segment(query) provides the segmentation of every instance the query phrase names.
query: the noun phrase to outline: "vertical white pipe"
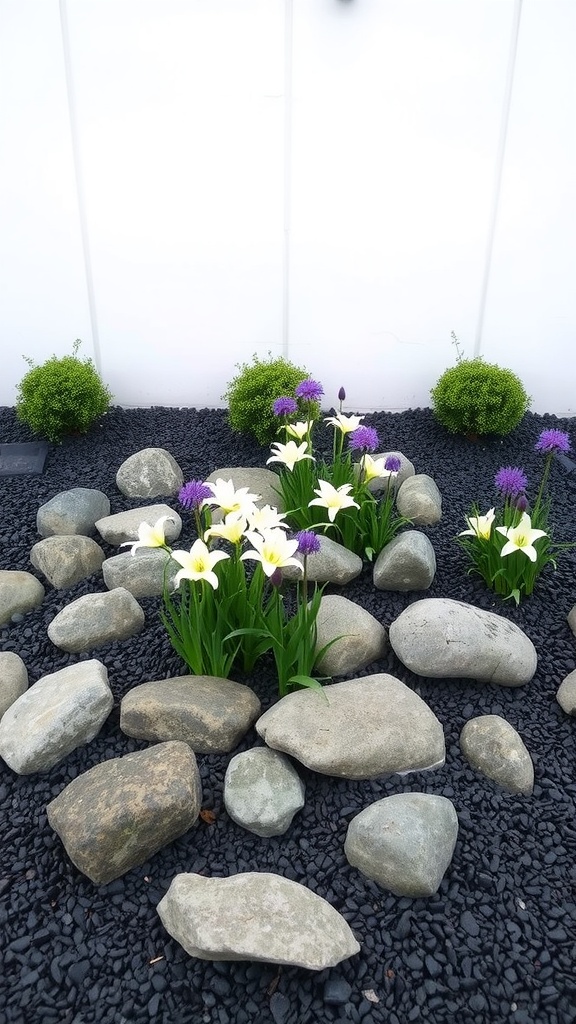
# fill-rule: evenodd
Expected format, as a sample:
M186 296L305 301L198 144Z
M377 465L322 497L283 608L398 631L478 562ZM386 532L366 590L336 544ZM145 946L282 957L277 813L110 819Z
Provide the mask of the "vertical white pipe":
M285 358L289 356L290 327L290 268L291 248L290 244L291 214L292 156L292 88L293 56L293 0L285 0L284 39L284 129L283 138L284 148L283 179L283 263L282 300L283 304L282 315L282 353Z

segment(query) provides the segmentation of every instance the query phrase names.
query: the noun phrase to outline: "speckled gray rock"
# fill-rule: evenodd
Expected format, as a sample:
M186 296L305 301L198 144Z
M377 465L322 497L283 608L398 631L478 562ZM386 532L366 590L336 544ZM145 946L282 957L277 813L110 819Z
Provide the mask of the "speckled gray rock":
M317 619L317 640L316 651L320 652L325 645L336 639L332 645L316 663L315 668L320 674L332 676L349 674L360 670L383 655L387 647L386 629L374 616L359 605L340 595L324 595L321 599Z
M283 834L289 827L296 812L305 805L305 786L296 770L286 756L267 747L256 747L238 754L229 762L224 781L224 801L227 813L237 824L261 837L268 837Z
M103 550L92 538L82 535L55 535L44 539L34 545L30 553L30 560L33 566L41 572L52 586L58 589L65 589L93 574L99 572L105 557Z
M6 711L0 721L0 755L13 771L21 775L47 771L78 747L90 742L98 733L113 707L113 696L109 686L107 670L99 661L91 660L71 665L55 673L44 676L22 694Z
M359 576L363 567L362 559L353 552L328 537L319 535L320 551L309 556L307 560L307 574L308 580L321 583L328 582L340 585L344 585ZM302 578L302 572L294 566L287 566L282 571L283 578L294 581ZM303 558L296 554L296 558L303 564Z
M458 819L453 804L445 797L422 793L404 793L390 796L374 803L358 814L349 824L344 849L348 861L365 875L396 895L415 898L431 896L436 892L452 859L458 833Z
M255 503L258 507L268 504L280 511L284 511L281 496L278 492L280 487L278 474L266 468L258 467L225 467L214 471L206 478L206 482L215 483L219 479L226 481L231 479L236 490L247 486L249 492L260 496Z
M79 870L97 884L106 884L147 860L163 847L188 831L197 820L201 805L201 782L195 756L187 744L177 742L169 742L100 763L75 779L46 807L49 824L59 836L69 857Z
M413 771L438 766L444 762L445 748L443 728L440 722L423 700L401 681L387 674L376 674L323 687L322 692L304 689L288 694L263 714L256 724L256 730L268 746L289 754L311 769L322 774L354 779L370 779L389 773Z
M503 617L462 602L441 598L427 598L409 605L389 627L389 641L396 655L410 670L421 676L444 678L468 678L512 687L524 685L533 678L537 664L537 655L533 643L521 629Z
M204 960L223 961L246 960L291 965L319 971L332 967L359 952L360 947L346 921L328 902L299 883L271 873L248 872L224 878L211 878L195 874L179 874L175 876L166 894L156 908L166 930L190 955Z
M80 535L91 536L95 531L95 524L98 519L109 515L111 505L108 498L101 490L78 487L58 494L38 509L37 516L37 529L41 537L47 537L55 535Z
M440 492L434 480L426 474L417 474L406 479L399 488L396 497L396 504L399 514L411 520L414 525L431 525L441 520L442 512L442 501Z
M567 617L567 621L572 631L576 636L576 603L571 609Z
M104 582L109 591L118 587L124 587L137 599L153 596L160 596L163 592L165 578L170 591L173 587L174 578L181 566L168 556L164 550L156 548L140 548L135 551L134 555L128 550L105 560L102 565Z
M399 459L401 464L397 475L391 479L376 478L368 483L368 489L374 493L378 493L388 486L388 479L390 479L390 485L394 491L398 490L402 484L407 478L415 475L415 469L413 463L401 452L394 450L376 453L372 456L374 460L386 459L390 457L394 457ZM357 476L357 470L355 465L355 472Z
M28 673L24 662L20 656L10 651L0 652L0 720L6 710L28 689Z
M576 670L574 670L563 680L556 694L556 699L564 711L571 716L576 716Z
M182 470L172 455L166 449L150 447L137 452L124 461L118 470L116 476L116 483L121 493L128 497L141 498L151 498L170 495L176 495L182 487L184 482Z
M404 592L428 589L433 581L436 570L436 560L433 545L427 536L419 531L407 530L395 536L380 553L374 566L373 575L373 582L376 589Z
M16 570L0 570L0 625L9 622L13 615L25 613L37 607L42 603L45 593L44 587L30 572Z
M256 694L248 687L228 679L209 676L186 675L142 684L128 691L121 703L120 727L129 736L154 742L166 740L180 740L189 744L196 753L225 753L234 749L259 715L261 706Z
M141 631L145 622L144 612L132 594L123 588L117 588L109 592L85 595L72 602L56 615L48 627L48 637L57 647L71 653L87 652L111 642L126 639Z
M460 736L460 744L463 754L472 766L510 792L526 795L532 793L534 782L534 769L531 757L520 736L510 723L498 715L482 715L469 720L462 729Z
M168 516L172 520L164 522L164 531L166 540L169 545L179 537L182 529L182 520L178 513L165 504L154 504L141 507L101 518L96 523L96 528L103 540L112 545L119 545L125 542L138 540L138 528L143 521L153 527L161 517Z

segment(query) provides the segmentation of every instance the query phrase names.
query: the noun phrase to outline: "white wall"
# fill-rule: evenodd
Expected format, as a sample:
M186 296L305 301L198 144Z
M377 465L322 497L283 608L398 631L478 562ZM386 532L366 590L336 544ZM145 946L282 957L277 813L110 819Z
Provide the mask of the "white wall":
M576 372L571 354L575 329L576 208L573 183L576 166L576 4L568 0L247 0L0 0L0 270L2 274L0 404L13 404L25 353L38 361L68 352L79 336L121 405L217 405L237 363L271 351L304 365L325 384L328 405L343 383L354 409L398 409L429 404L429 389L454 357L449 332L455 330L465 351L515 369L534 398L535 410L576 416Z

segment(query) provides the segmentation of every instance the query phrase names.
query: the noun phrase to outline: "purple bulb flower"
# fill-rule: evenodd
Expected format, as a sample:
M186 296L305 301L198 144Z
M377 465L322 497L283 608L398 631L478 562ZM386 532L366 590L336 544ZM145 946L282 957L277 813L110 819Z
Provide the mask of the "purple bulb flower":
M379 442L377 431L373 428L368 426L360 426L349 434L348 439L349 446L353 450L358 450L364 452L373 452L377 449Z
M320 538L312 531L303 530L295 534L295 538L298 542L297 553L307 556L319 552L321 547Z
M318 382L311 379L306 379L298 384L295 390L296 397L310 401L318 401L324 393L322 385Z
M392 473L396 473L400 471L401 465L401 459L396 456L391 455L386 458L384 465L385 469Z
M549 429L543 431L540 435L538 441L535 446L535 450L548 454L568 453L571 449L570 437L567 433L554 429Z
M338 392L338 398L340 402L341 402L345 401L346 397L346 393L344 387L341 387Z
M519 512L523 513L527 510L528 506L528 501L525 494L521 494L516 497L514 503L516 508Z
M213 493L210 487L200 480L192 480L185 484L179 491L178 499L181 505L185 508L191 510L199 509L205 499L213 497Z
M527 479L523 471L517 467L503 467L497 473L494 479L495 487L506 497L514 498L521 494L525 491L527 484Z
M295 413L298 407L295 399L287 396L281 396L273 402L273 411L276 416L290 415Z
M283 576L282 569L279 567L274 570L274 571L270 577L269 576L269 581L272 586L279 588L282 584L283 580Z

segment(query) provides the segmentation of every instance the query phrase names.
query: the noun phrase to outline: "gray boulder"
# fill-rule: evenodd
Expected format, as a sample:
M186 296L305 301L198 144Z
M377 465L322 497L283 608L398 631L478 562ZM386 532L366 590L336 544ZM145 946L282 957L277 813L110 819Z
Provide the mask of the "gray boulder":
M576 716L576 669L565 677L558 690L556 696L557 701L565 712L572 716Z
M165 578L170 590L172 590L176 573L181 567L160 548L138 548L133 555L130 551L126 551L105 560L102 565L104 583L109 590L121 587L127 590L137 599L153 596L160 596L163 592Z
M182 470L172 455L164 449L150 447L137 452L124 461L118 470L116 476L116 483L121 493L128 497L143 498L151 498L168 495L176 495L182 487L184 480Z
M421 793L395 794L378 801L359 813L349 824L344 849L348 861L365 875L396 895L415 898L431 896L436 892L452 859L458 833L458 819L453 804L445 797Z
M427 590L433 581L436 571L436 561L434 549L429 539L421 531L406 530L392 539L379 554L373 569L373 582L376 589L403 592Z
M376 618L359 605L340 595L326 595L321 598L317 619L317 638L316 651L320 652L327 643L336 640L316 663L315 668L319 673L330 676L343 675L358 671L379 658L385 653L387 646L386 630Z
M47 537L55 535L80 535L91 536L95 530L95 524L98 519L109 515L110 505L108 497L98 489L78 487L60 493L39 508L37 514L37 530L41 537Z
M221 961L246 960L291 965L318 971L332 967L359 952L360 947L344 918L324 899L298 883L271 873L248 872L224 878L211 878L195 874L177 874L157 909L165 929L190 955L204 960Z
M187 744L176 742L168 742L101 763L74 779L46 808L49 824L59 836L71 861L96 884L106 884L143 863L163 847L188 831L197 820L201 805L201 782L195 756Z
M247 486L249 492L260 496L255 503L258 507L268 504L281 512L284 511L281 496L278 492L280 488L279 475L268 469L259 467L225 467L214 471L205 480L209 483L216 483L217 479L232 480L236 490Z
M28 688L28 673L24 662L20 656L13 652L5 651L0 653L0 720L5 712Z
M100 571L105 556L103 550L92 538L82 535L54 535L40 541L33 546L30 553L30 560L33 566L44 575L52 586L58 589L65 589L95 573Z
M392 456L399 459L401 464L398 473L394 478L390 480L390 486L396 492L408 477L414 476L415 470L413 463L401 452L394 450L380 452L373 455L374 460L386 459ZM388 485L389 478L376 478L368 483L368 489L374 493L382 492ZM359 463L354 466L356 476L359 470Z
M296 812L305 805L305 785L287 757L266 747L256 747L238 754L232 758L227 768L224 783L224 801L227 813L237 824L261 837L268 837L283 834L289 827Z
M571 609L567 617L567 621L572 631L576 636L576 603Z
M99 661L91 660L71 665L57 672L43 677L21 695L5 712L0 722L0 755L14 772L21 775L47 771L78 747L90 742L98 733L113 707L113 696L109 686L107 670Z
M340 585L344 585L359 576L363 567L362 559L353 552L326 536L319 536L320 551L307 557L307 576L310 581L321 583L328 582ZM282 570L283 579L297 581L302 578L302 572L294 566L288 566ZM296 557L303 565L303 558L296 553Z
M320 692L308 689L296 691L284 697L263 714L256 724L256 730L268 746L291 755L307 767L322 774L354 779L375 778L388 773L414 771L437 766L445 761L445 745L442 725L425 702L399 680L387 674L377 674L326 686Z
M111 642L126 639L141 631L145 622L144 612L134 597L125 588L117 588L109 592L85 595L72 602L56 615L48 627L48 637L58 648L73 653L87 652Z
M120 726L123 732L132 737L151 741L178 740L187 742L196 753L225 753L234 749L259 715L261 706L256 694L248 687L228 679L208 676L187 675L179 677L144 683L128 691L121 703Z
M13 615L25 613L37 607L42 603L45 593L44 586L30 573L25 571L11 570L0 570L0 625L9 622Z
M103 517L96 522L96 528L103 540L112 545L119 545L125 542L138 540L138 528L144 521L153 527L163 515L171 518L164 523L165 541L170 544L179 537L182 529L182 520L178 513L165 504L149 505Z
M537 654L533 644L523 631L503 617L462 602L440 598L428 598L416 602L405 609L389 627L389 641L396 655L411 671L421 676L444 678L467 678L512 687L523 685L531 680L536 670Z
M470 764L484 775L510 792L527 795L532 792L534 783L534 769L531 757L520 736L510 723L498 715L483 715L469 720L462 729L460 736L460 744L462 752Z
M440 492L434 480L426 474L417 474L406 479L399 488L396 498L396 504L399 514L411 520L414 525L431 525L441 520L442 512L442 501Z

